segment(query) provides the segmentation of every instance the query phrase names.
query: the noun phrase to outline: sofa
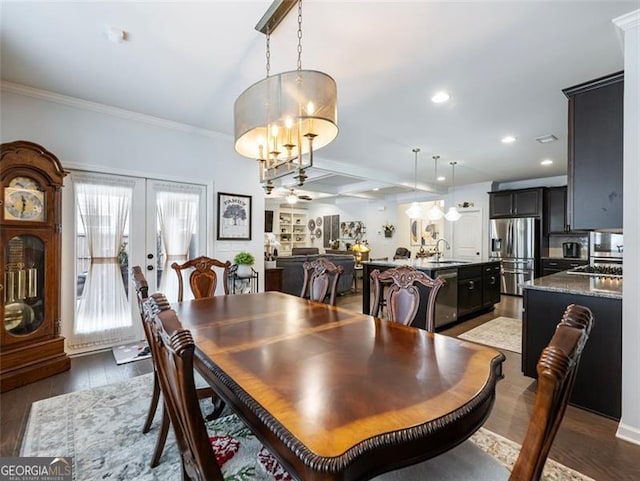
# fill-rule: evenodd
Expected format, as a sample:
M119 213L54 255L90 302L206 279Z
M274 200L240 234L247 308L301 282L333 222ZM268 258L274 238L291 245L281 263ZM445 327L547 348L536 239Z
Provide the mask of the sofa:
M351 255L319 254L314 254L310 255L302 255L282 256L277 258L275 266L283 268L282 279L282 292L298 296L301 294L304 278L304 271L303 264L308 261L311 261L319 257L325 257L331 262L344 268L344 272L339 279L337 287L337 293L342 294L348 292L352 289L355 263L355 257Z

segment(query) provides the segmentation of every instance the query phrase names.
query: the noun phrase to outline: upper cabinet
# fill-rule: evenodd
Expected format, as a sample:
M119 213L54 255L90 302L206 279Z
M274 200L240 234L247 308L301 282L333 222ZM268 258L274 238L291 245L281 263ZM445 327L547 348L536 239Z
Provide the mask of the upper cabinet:
M624 80L623 71L615 74L562 90L569 99L568 138L568 218L571 229L621 229L623 225L623 88Z
M563 233L568 232L567 213L567 186L553 187L545 189L544 196L543 230L545 235L556 233Z
M528 189L510 190L489 192L490 198L490 218L513 217L539 217L542 212L542 188L530 188Z

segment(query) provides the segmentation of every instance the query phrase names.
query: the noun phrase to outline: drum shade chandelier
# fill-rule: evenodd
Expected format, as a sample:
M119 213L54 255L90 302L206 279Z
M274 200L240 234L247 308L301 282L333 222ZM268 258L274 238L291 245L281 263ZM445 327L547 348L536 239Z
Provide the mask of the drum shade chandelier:
M273 180L293 174L298 186L302 186L307 177L306 170L313 166L314 151L329 144L337 135L337 88L334 79L325 73L313 70L303 70L301 61L302 43L302 0L298 0L298 45L297 69L270 76L270 35L295 4L296 0L275 0L255 28L266 35L266 78L248 87L236 100L234 106L235 151L244 156L257 159L259 166L259 179L268 195L275 186Z

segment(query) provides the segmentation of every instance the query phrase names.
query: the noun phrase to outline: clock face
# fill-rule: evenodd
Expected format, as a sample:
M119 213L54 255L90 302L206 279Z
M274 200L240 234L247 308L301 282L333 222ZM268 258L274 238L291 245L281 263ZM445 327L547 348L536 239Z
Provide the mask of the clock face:
M19 188L8 188L5 188L5 219L12 220L39 221L44 221L44 194L37 190L30 190Z

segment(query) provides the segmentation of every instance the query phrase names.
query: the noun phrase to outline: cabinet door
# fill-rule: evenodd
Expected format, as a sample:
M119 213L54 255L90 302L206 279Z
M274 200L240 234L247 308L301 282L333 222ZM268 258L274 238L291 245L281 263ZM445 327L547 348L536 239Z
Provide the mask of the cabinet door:
M569 172L571 224L571 229L601 229L622 228L623 223L623 78L621 73L608 81L602 80L593 88L584 87L569 99Z
M508 191L509 192L490 192L490 218L505 217L510 217L513 215L512 192Z
M545 235L552 233L561 233L565 232L567 226L566 215L566 211L567 205L566 200L567 190L566 185L562 187L549 188L545 190L544 215L544 231Z
M514 197L513 204L514 204L513 211L514 215L521 217L536 217L540 215L541 197L541 193L540 189L525 189L513 192Z
M484 266L482 279L483 307L489 307L499 302L500 302L500 264L493 264Z
M462 316L479 309L482 307L482 277L477 277L475 278L458 281L458 316Z

